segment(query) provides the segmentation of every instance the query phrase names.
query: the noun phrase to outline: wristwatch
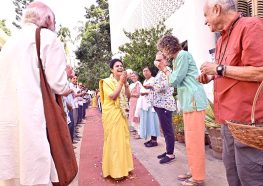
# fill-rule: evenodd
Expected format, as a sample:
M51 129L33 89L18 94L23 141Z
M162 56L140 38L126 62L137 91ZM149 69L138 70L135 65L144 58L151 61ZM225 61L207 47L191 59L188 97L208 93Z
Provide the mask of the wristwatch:
M216 67L217 74L221 76L223 75L224 67L224 65L220 64Z

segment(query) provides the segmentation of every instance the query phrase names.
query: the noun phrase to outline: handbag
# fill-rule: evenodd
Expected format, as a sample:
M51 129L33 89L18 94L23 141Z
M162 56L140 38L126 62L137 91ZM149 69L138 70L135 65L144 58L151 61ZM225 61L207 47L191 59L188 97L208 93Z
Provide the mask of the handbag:
M61 186L65 186L69 184L74 179L78 172L78 168L74 151L66 119L66 116L63 108L62 97L59 95L53 95L49 86L47 82L42 62L40 58L40 34L41 28L37 28L35 36L36 40L36 46L39 64L40 70L40 83L43 101L45 118L46 119L47 135L50 146L51 154L58 174L58 178L59 182L52 183L54 185Z

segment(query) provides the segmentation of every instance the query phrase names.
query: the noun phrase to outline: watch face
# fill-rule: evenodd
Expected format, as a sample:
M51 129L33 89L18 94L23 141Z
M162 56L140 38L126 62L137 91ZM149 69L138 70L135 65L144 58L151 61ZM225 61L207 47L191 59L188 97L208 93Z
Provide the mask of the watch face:
M217 70L221 71L223 68L223 66L219 65L217 68Z
M218 75L222 75L223 74L224 66L220 64L220 65L217 66L216 70Z

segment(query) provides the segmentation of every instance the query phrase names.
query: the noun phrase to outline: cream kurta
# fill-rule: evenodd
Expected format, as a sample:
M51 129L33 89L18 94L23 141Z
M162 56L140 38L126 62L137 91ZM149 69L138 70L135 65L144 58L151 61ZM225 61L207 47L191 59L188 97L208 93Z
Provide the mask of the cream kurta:
M36 26L33 24L28 24L15 35L9 39L0 52L0 145L0 181L8 179L20 178L20 184L29 185L42 184L46 184L50 182L50 176L53 181L57 180L56 171L51 157L49 144L47 139L42 97L40 86L40 80L37 56L35 42L35 34ZM60 94L65 93L68 89L67 78L65 70L66 61L64 49L60 41L56 38L56 34L46 29L41 29L41 56L48 82L53 92Z

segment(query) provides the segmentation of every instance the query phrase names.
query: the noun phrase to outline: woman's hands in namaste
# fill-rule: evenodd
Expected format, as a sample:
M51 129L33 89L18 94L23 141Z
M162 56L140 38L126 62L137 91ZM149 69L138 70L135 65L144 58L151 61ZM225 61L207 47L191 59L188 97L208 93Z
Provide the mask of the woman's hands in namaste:
M120 81L124 86L127 82L127 79L128 75L126 71L125 70L121 73L123 74L120 76Z

